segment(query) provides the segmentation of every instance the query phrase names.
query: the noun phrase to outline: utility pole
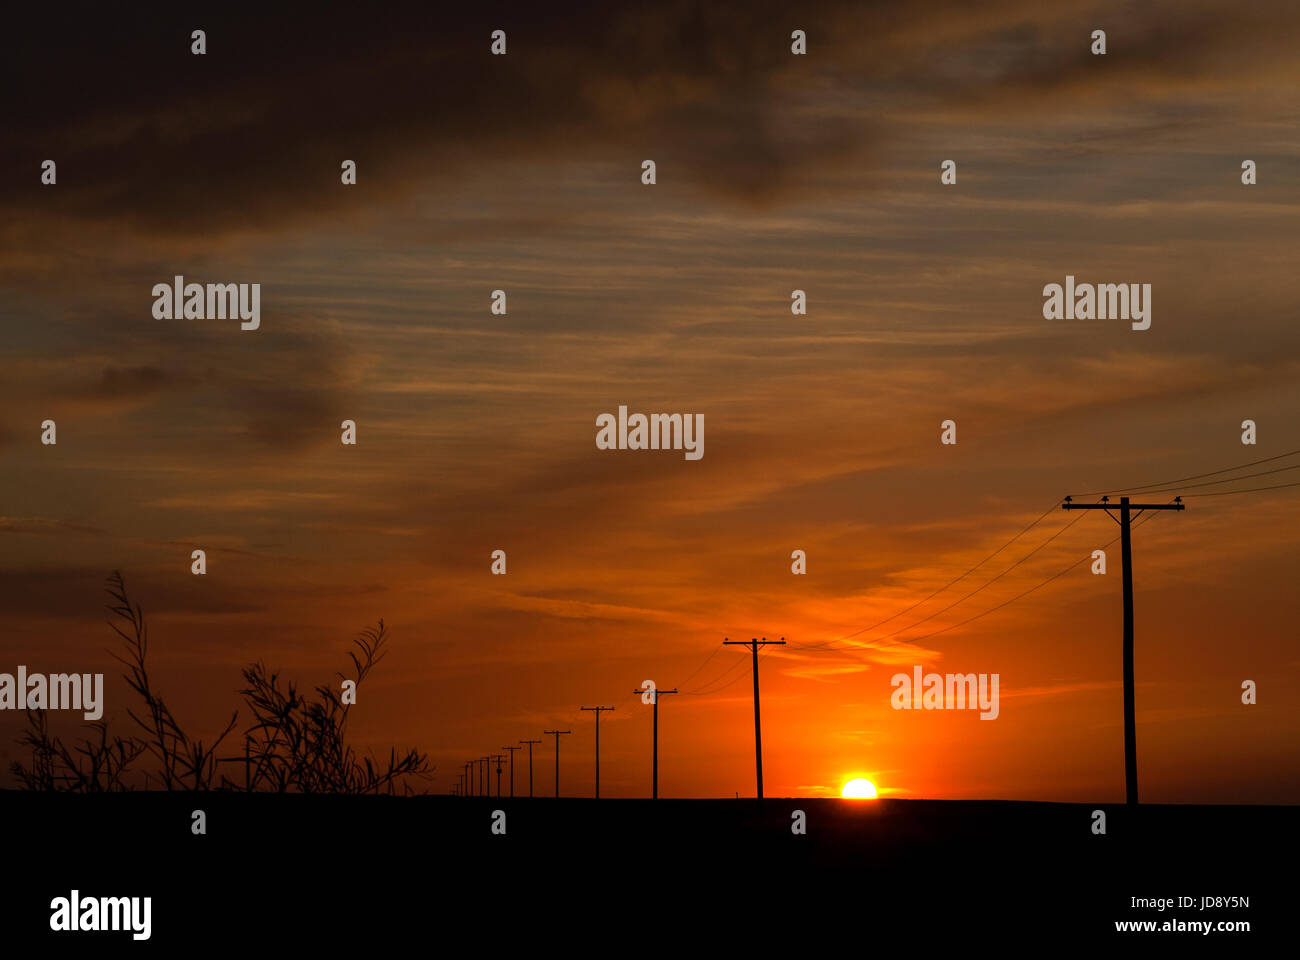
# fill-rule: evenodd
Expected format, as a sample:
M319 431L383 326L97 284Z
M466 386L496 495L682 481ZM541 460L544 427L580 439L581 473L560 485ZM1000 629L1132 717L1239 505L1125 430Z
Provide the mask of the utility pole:
M571 730L543 730L544 735L555 735L555 798L559 797L558 787L559 783L559 743L558 736L565 734L571 734Z
M505 759L505 755L491 755L489 759L496 762L496 797L499 799L501 795L501 780L502 768L501 764Z
M509 751L510 762L509 766L510 786L510 798L514 797L513 758L513 752L522 748L518 746L504 746L501 748Z
M678 689L662 690L656 688L651 692L653 709L653 737L652 760L652 799L657 799L658 748L658 696L678 693ZM644 695L647 691L643 689L633 690L634 694Z
M599 722L601 713L605 711L612 711L616 708L612 706L608 707L599 706L593 707L584 707L579 708L583 711L594 711L596 715L596 738L595 736L596 757L595 798L599 799L600 774L599 732Z
M533 745L543 742L539 740L527 739L519 742L528 744L529 756L529 798L533 798ZM558 752L558 741L557 743L557 754Z
M466 795L472 796L474 794L473 787L472 771L473 765L471 761L464 764L464 774L466 785Z
M724 645L743 645L751 648L753 657L752 664L754 699L755 750L756 758L757 790L757 797L761 802L763 795L762 761L761 748L761 731L759 697L758 650L760 646L771 645L785 645L784 637L778 641L769 641L765 638L748 641L734 641L724 638Z
M1154 504L1131 503L1129 497L1120 497L1120 515L1117 521L1121 529L1123 637L1124 726L1126 803L1132 806L1138 804L1138 790L1135 715L1133 584L1132 578L1131 525L1135 510L1139 514L1145 510L1184 510L1185 506L1177 496L1172 503ZM1087 504L1072 503L1072 497L1066 496L1062 509L1103 509L1113 519L1117 519L1110 512L1109 497L1103 497L1101 503Z
M490 755L480 758L479 762L481 765L481 775L482 795L490 797L491 793L490 788L490 775L489 764L491 759Z

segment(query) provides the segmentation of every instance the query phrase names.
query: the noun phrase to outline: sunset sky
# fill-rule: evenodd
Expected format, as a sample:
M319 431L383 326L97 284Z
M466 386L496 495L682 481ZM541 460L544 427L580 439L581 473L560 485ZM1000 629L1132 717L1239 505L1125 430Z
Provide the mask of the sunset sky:
M826 796L852 775L870 777L885 796L1120 801L1124 788L1118 543L1103 578L1080 566L1017 602L934 636L1033 587L1118 535L1104 513L1053 513L969 578L875 630L988 555L1063 497L1204 473L1300 449L1300 98L1300 5L1278 3L762 3L593 4L565 16L540 3L301 14L88 14L28 23L6 37L0 170L0 668L109 673L106 718L126 734L128 698L102 613L104 577L118 568L149 618L155 679L186 728L211 736L238 705L241 666L262 659L309 686L334 677L355 634L384 617L392 651L361 690L349 727L361 747L415 746L430 752L444 793L467 761L559 726L563 794L592 794L595 704L618 706L601 720L601 796L649 796L651 710L630 694L645 680L691 692L661 703L660 794L683 798L753 793L753 714L747 655L722 639L787 638L760 659L766 794ZM1135 531L1138 762L1144 802L1300 803L1296 571L1300 570L1300 488L1193 499ZM180 274L189 282L261 283L261 329L243 333L237 320L155 320L151 288ZM629 411L705 414L705 456L596 449L597 415ZM1151 329L1116 320L1044 320L1042 288L1071 274L1080 282L1152 284ZM890 677L925 670L1000 674L1001 712L891 710ZM0 785L11 785L25 716L0 712ZM917 624L1001 572L1073 520L1071 528L966 602ZM537 792L552 792L552 738L535 750ZM491 30L508 32L507 56L489 55ZM208 551L208 575L190 575L192 549ZM958 444L940 445L940 421L957 421ZM339 443L342 419L357 421L358 445ZM808 316L790 314L793 289L807 290ZM207 55L190 54L191 30L207 30ZM807 31L808 55L791 55L791 30ZM1107 55L1089 53L1092 30L1107 30ZM488 312L496 288L508 293L508 316ZM489 574L494 549L507 551L507 576ZM1258 185L1241 185L1242 160L1258 163ZM808 575L791 575L793 549L807 551ZM40 444L44 419L57 421L58 445ZM39 183L44 159L57 161L57 185ZM357 162L357 185L340 184L340 163ZM1245 418L1258 423L1258 445L1241 444ZM1258 705L1240 703L1245 679L1258 683ZM956 186L938 180L945 159L958 164ZM644 159L657 162L657 184L640 183ZM1286 471L1239 487L1300 480Z

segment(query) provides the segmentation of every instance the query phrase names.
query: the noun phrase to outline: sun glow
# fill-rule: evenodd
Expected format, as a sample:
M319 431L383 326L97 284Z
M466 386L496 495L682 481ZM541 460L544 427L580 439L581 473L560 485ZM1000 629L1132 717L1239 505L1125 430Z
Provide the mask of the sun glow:
M855 778L844 783L841 793L843 798L856 799L875 799L877 795L876 786L870 781L863 778Z

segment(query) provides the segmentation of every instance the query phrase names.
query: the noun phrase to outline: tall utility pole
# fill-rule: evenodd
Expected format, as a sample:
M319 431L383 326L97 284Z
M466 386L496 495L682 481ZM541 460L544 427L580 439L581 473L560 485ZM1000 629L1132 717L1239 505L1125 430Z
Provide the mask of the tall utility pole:
M504 746L501 748L509 751L510 762L509 766L510 794L511 799L514 795L513 760L513 753L522 747L517 746Z
M533 798L533 745L543 742L539 740L527 739L519 742L528 744L529 756L529 798ZM558 752L558 737L557 739L557 754Z
M1121 542L1123 609L1123 665L1126 804L1134 805L1138 804L1138 790L1135 715L1133 587L1132 576L1131 529L1132 511L1157 510L1185 510L1181 497L1175 497L1173 503L1153 504L1133 504L1126 496L1120 498L1120 515L1117 521L1121 529ZM1088 504L1073 503L1072 498L1067 496L1062 509L1103 509L1114 519L1107 496L1100 503Z
M652 760L652 799L657 799L658 746L658 696L678 693L678 689L666 690L655 689L651 692L653 709L653 737ZM644 696L647 691L642 688L633 691L632 693Z
M491 755L489 759L496 762L496 797L499 799L501 795L501 785L502 763L505 759L505 755Z
M752 665L754 700L755 747L757 782L757 796L758 800L763 800L763 788L761 742L761 731L759 697L758 650L760 646L771 645L785 645L784 637L778 641L769 641L765 638L748 641L734 641L724 638L724 645L743 645L751 648L753 657Z
M596 734L595 738L596 756L595 798L599 800L600 774L599 727L600 714L605 711L612 711L616 708L612 706L608 707L599 706L593 707L584 707L579 708L583 711L594 711L596 715Z
M571 730L543 730L544 735L555 735L555 798L559 797L559 743L558 736L566 734L571 734Z

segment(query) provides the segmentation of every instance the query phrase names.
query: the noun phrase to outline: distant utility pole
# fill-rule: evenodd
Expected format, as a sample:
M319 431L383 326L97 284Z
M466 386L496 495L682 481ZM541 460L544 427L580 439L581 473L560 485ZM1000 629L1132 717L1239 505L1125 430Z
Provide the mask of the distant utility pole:
M490 755L480 758L479 762L481 765L481 775L482 795L490 797L491 793L490 788L490 775L489 764L491 759Z
M496 797L499 799L501 795L501 785L502 763L505 759L505 755L492 755L489 759L496 762Z
M1131 529L1132 511L1157 510L1184 510L1185 506L1177 496L1173 503L1153 504L1134 504L1126 497L1121 497L1119 523L1121 530L1121 544L1123 607L1123 660L1126 804L1134 805L1138 804L1138 790L1135 717L1133 588L1132 576ZM1066 496L1062 509L1103 509L1114 519L1107 496L1100 503L1086 504L1073 503L1071 497Z
M571 734L571 730L543 730L544 735L555 735L555 797L559 798L559 735Z
M770 645L785 645L784 637L778 641L769 641L765 638L748 641L734 641L724 638L724 645L743 645L751 648L753 657L752 665L754 700L755 747L757 782L757 796L758 800L763 800L763 788L761 742L761 731L759 697L758 650L760 646Z
M527 739L519 742L528 744L529 756L529 798L533 798L533 745L543 742L539 740ZM558 752L558 741L557 743L557 754Z
M514 795L513 760L513 752L523 748L517 746L504 746L501 748L509 751L510 762L509 766L510 794L511 799Z
M472 771L473 767L472 762L468 762L464 764L465 773L464 774L466 785L466 793L471 796L474 794L473 787Z
M584 707L579 708L583 711L594 711L596 715L596 734L595 738L596 758L595 798L599 800L600 774L599 725L600 716L602 712L615 710L614 706L606 707L601 706L591 707Z
M658 746L658 696L678 693L678 689L662 690L655 688L652 693L653 717L652 779L652 799L657 799ZM635 694L644 696L647 691L642 688L632 691Z

